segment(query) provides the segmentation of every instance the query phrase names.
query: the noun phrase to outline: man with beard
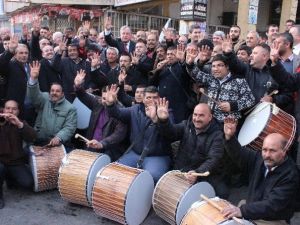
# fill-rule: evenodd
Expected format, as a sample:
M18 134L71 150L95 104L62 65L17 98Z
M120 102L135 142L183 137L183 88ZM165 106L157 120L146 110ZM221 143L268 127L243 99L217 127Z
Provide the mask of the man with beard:
M77 116L76 109L70 102L65 99L63 89L61 85L57 83L53 83L50 88L50 93L44 92L42 93L39 88L38 78L40 71L40 65L38 61L34 61L30 67L30 78L27 85L27 93L38 114L35 124L35 129L37 132L37 142L43 145L47 144L49 147L56 146L63 144L68 147L71 138L74 134L76 129L77 123Z
M235 51L237 54L238 49L243 45L245 45L245 40L241 39L240 38L240 34L241 30L239 26L238 25L234 25L230 27L229 35L232 41L234 53Z
M147 37L147 51L146 53L147 57L151 58L154 61L156 58L156 51L155 51L158 44L158 38L155 34L151 34L151 32Z
M189 28L190 38L190 43L197 44L203 39L202 35L201 34L201 28L198 24L194 24Z

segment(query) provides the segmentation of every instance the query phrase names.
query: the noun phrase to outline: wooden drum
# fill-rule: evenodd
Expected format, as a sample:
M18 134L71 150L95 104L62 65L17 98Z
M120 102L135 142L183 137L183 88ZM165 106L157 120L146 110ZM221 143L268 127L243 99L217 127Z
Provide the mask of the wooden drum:
M196 201L191 207L188 212L182 220L181 225L240 225L239 223L233 220L229 220L224 217L219 210L209 204L205 201ZM219 207L224 208L230 205L230 203L225 200L224 200L217 197L215 198L210 199L215 202ZM249 221L240 219L242 220L244 225L252 225L254 224Z
M111 163L103 168L97 175L93 188L92 201L93 208L96 214L118 222L122 224L135 225L140 225L146 217L151 207L151 199L154 188L154 182L152 177L148 171L133 168L117 163Z
M239 133L238 138L239 143L243 146L247 146L247 145L256 150L261 150L262 148L264 138L269 134L274 133L278 133L284 136L288 142L284 149L289 149L292 143L295 136L296 128L296 123L295 118L282 110L275 105L267 102L262 102L252 111L246 119Z
M64 146L60 145L55 147L50 147L30 146L30 165L34 180L34 191L36 192L54 189L57 188L58 176L59 169L63 158L65 157L66 153Z
M160 178L155 188L152 201L153 207L157 215L169 223L175 225L180 223L183 217L193 203L199 200L201 193L210 197L215 197L215 192L213 188L209 183L205 182L200 182L193 185L189 183L183 174L179 171L170 171Z
M110 163L110 159L108 155L82 150L73 150L64 158L61 166L59 170L59 174L58 185L60 194L63 199L70 202L86 206L91 206L91 197L92 189L95 179L97 173L101 168Z

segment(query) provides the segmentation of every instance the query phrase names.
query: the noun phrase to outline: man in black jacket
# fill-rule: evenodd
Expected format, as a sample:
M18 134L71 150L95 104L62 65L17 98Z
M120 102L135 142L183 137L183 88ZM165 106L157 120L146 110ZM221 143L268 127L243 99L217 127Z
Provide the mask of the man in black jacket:
M175 154L174 165L174 169L180 170L184 172L188 172L186 176L189 182L194 183L197 179L197 177L192 175L193 172L203 173L208 171L210 172L210 176L206 178L201 178L201 180L207 180L215 188L217 195L223 198L227 198L229 193L228 189L225 183L224 177L221 173L222 163L221 163L224 151L223 146L223 133L221 128L215 119L213 118L210 107L206 104L198 104L194 109L192 116L187 120L182 121L181 123L175 124L169 123L168 102L165 98L160 100L157 106L157 114L153 113L154 117L151 119L158 124L160 134L164 137L171 141L176 141L180 140L180 145Z
M256 224L288 224L284 221L289 221L293 214L295 201L299 184L299 176L296 165L287 155L287 151L285 148L287 142L282 135L276 133L270 134L264 139L262 150L261 152L242 147L234 136L236 129L236 121L230 118L227 118L224 125L225 140L225 149L229 155L238 165L242 169L249 175L249 186L247 199L245 204L238 207L231 206L223 210L223 214L228 218L237 217L243 217L247 219L255 220Z

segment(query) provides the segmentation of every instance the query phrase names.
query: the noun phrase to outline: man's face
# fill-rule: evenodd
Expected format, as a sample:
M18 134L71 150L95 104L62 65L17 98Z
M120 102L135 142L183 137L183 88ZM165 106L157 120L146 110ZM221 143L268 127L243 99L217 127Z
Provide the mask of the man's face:
M40 50L42 50L45 46L50 45L50 41L47 39L41 39L39 42Z
M245 50L239 50L237 53L237 55L238 59L242 61L247 64L248 64L250 60L250 56L248 54Z
M138 104L139 103L143 102L144 96L144 92L145 88L137 88L135 92L135 100Z
M131 61L129 56L123 55L122 55L119 60L119 64L121 68L126 68L127 71L130 66L131 62Z
M107 48L107 44L105 40L104 34L101 32L98 37L98 42L100 46L105 48L106 46Z
M146 92L145 91L144 96L143 102L146 107L150 105L151 105L155 104L158 100L159 98L159 94L157 92L155 93Z
M157 48L156 52L157 54L157 56L160 61L165 59L166 57L166 50L165 52L164 48Z
M265 52L263 48L259 46L258 46L254 48L251 55L250 56L250 65L254 68L259 68L257 69L263 68L261 67L265 64L266 60L266 56L267 57Z
M274 40L279 31L279 30L278 26L270 26L267 33L268 38Z
M200 29L193 29L192 33L191 31L191 35L190 38L191 36L191 41L195 43L199 42L200 41L201 31Z
M168 63L169 65L173 64L177 62L176 53L177 50L175 49L173 50L167 50L167 57Z
M139 43L136 43L135 50L136 55L139 56L140 56L146 53L147 52L147 48L145 44L141 42L137 42Z
M92 29L91 31L90 29L89 35L89 39L93 41L93 42L97 42L98 34L96 30Z
M65 32L65 36L68 38L72 38L74 36L74 32L70 29L66 29Z
M222 45L217 45L215 46L214 46L211 56L214 57L219 54L222 54L223 53L222 49Z
M147 48L150 49L154 49L157 45L157 40L155 35L151 34L149 36L148 34L147 41Z
M208 51L201 51L200 49L199 53L199 57L202 59L200 60L206 61L210 60L210 57L211 59L213 49L209 49Z
M251 48L253 49L257 44L258 44L259 40L256 35L256 34L251 32L247 34L246 41L246 45Z
M202 105L197 105L194 109L192 117L192 121L196 129L201 129L199 130L206 128L207 126L210 122L212 120L212 116L209 110L206 106Z
M216 45L222 45L223 40L221 36L215 35L213 35L213 39L211 40L213 40L213 44Z
M49 34L49 31L45 29L41 28L40 31L40 37L44 38L48 38Z
M62 92L62 88L61 86L57 84L53 84L50 89L50 101L54 103L55 103L62 99L64 95L63 90Z
M215 61L213 62L212 63L212 73L214 77L221 80L222 79L227 75L228 75L229 71L228 66L227 67L223 61Z
M139 39L146 40L146 35L145 31L138 31L136 34L137 41Z
M292 27L289 32L293 37L294 41L297 39L298 40L299 39L299 35L297 31L297 28L296 27Z
M42 57L48 60L51 60L52 59L54 55L54 51L52 46L48 45L49 46L45 46L42 51Z
M68 46L68 54L69 58L74 60L78 58L79 57L79 53L77 47L75 46Z
M89 61L93 61L92 60L93 57L97 57L97 52L93 50L88 50L87 53L87 58Z
M231 39L234 40L238 40L240 35L240 29L237 27L231 27L230 29L230 33L229 34Z
M106 52L107 59L108 63L113 63L117 62L118 56L116 52L117 51L111 50L113 49L108 49Z
M278 166L284 159L286 155L286 151L282 149L282 148L281 144L279 140L272 139L268 137L267 136L264 140L262 150L262 157L264 161L264 164L270 169L275 166Z
M5 104L3 111L3 113L10 113L16 116L20 115L19 114L19 110L18 105L15 101L7 101Z
M28 61L29 52L27 48L28 47L21 46L19 47L18 47L15 54L15 58L18 62L25 63Z
M123 28L120 35L121 41L126 43L130 41L132 36L131 32L129 28L125 28L124 30Z
M187 44L188 38L187 40L186 36L182 35L178 38L178 44L185 46Z
M288 50L289 48L289 44L285 42L284 38L282 37L277 37L274 42L278 44L279 50L279 52L278 52L280 56L284 55Z
M10 40L9 42L9 40L5 40L4 42L3 40L3 46L5 50L8 50Z
M285 26L285 29L288 33L289 31L293 26L293 23L291 22L287 22Z

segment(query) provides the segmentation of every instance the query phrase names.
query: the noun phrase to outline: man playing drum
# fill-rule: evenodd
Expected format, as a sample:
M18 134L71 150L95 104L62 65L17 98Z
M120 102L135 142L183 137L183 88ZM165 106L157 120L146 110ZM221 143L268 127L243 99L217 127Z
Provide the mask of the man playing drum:
M282 135L275 133L269 134L264 140L261 152L241 147L235 136L236 128L237 124L235 120L231 118L227 118L224 122L225 144L225 149L229 155L238 165L242 169L249 175L249 183L248 196L245 204L238 207L231 206L224 209L223 213L227 218L238 217L243 217L246 219L253 220L256 224L260 225L264 224L281 225L287 224L292 216L294 211L294 207L297 191L299 188L299 176L296 165L288 156L285 147L287 142Z
M19 113L19 107L17 102L13 100L8 100L5 104L4 108L3 113L0 113L0 178L0 209L4 207L4 202L3 197L2 186L5 178L7 183L12 182L8 184L15 184L22 187L27 189L31 189L33 185L33 180L29 166L25 164L27 160L27 156L23 149L23 141L33 142L36 137L36 131L25 122L21 121L18 117Z
M224 152L223 145L223 134L222 129L215 118L213 118L210 107L206 104L202 103L197 105L194 109L192 116L187 120L185 120L178 124L171 124L169 120L168 103L165 98L159 100L158 105L154 105L147 107L154 112L149 114L154 116L151 118L153 122L158 124L160 134L169 140L174 141L180 140L181 144L175 154L174 169L181 170L184 172L188 172L186 176L190 183L196 182L198 176L191 175L195 172L202 173L209 171L211 175L207 179L201 178L202 181L205 180L209 182L215 189L217 195L223 198L227 198L229 193L228 189L225 183L223 174L221 176L221 161Z

